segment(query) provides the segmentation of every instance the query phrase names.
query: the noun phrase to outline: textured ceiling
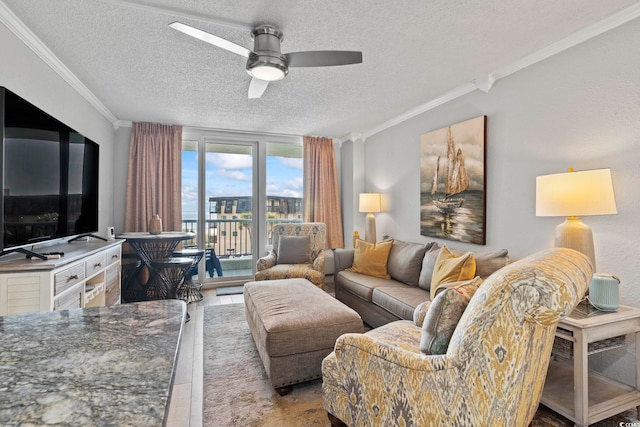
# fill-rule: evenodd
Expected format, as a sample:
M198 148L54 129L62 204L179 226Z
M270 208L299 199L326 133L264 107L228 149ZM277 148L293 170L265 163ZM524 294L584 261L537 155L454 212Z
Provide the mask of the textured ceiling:
M544 48L637 2L629 0L486 0L482 1L420 0L326 0L322 1L154 0L1 0L119 120L157 122L209 128L339 137L351 132L364 133L378 125L472 81ZM270 84L261 99L248 100L247 93L250 77L245 71L245 59L172 30L167 25L176 19L249 48L253 46L249 29L261 22L276 25L284 34L282 52L310 50L359 50L363 52L363 64L338 67L292 68L284 80Z

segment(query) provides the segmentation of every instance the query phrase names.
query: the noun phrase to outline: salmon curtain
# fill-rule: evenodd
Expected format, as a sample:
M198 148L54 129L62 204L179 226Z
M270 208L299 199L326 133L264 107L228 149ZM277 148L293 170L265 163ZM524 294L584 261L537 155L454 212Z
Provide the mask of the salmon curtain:
M148 231L149 220L157 213L162 220L163 231L181 231L181 163L182 141L182 126L147 123L134 123L131 135L125 214L125 232Z
M303 182L304 193L303 204L303 214L305 222L322 222L326 224L327 230L327 242L328 248L340 248L344 247L343 231L337 168L332 138L304 136L303 141L304 175Z

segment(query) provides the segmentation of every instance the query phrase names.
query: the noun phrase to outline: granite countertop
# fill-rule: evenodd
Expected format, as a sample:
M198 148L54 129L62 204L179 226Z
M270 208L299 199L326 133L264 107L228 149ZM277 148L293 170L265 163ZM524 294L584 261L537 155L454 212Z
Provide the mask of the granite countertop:
M104 307L67 310L0 317L0 426L34 425L79 426L160 426L165 424L186 308L186 303L178 300L163 300Z

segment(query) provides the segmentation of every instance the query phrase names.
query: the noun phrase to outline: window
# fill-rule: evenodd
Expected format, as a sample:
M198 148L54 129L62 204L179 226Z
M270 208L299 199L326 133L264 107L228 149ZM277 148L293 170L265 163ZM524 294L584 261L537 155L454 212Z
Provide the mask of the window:
M271 232L273 224L285 222L302 222L303 173L302 146L298 145L271 143L267 143L266 178L267 216L266 220L267 230L267 242L271 245Z

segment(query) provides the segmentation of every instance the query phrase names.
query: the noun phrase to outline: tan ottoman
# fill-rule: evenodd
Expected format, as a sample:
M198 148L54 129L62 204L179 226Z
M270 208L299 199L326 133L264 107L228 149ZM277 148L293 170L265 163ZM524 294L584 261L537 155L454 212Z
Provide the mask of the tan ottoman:
M321 371L322 360L333 351L336 339L343 334L351 332L364 332L363 323L358 313L340 302L305 279L287 279L249 282L244 285L245 313L254 341L272 385L281 394L286 394L294 384L319 378L323 375Z

